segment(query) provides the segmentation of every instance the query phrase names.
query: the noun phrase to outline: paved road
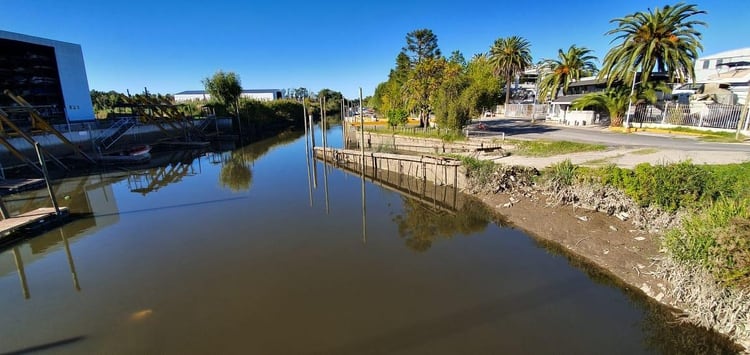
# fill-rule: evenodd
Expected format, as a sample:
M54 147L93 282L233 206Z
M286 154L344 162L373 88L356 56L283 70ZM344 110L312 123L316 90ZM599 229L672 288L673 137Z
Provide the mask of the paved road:
M474 121L476 126L479 122L485 125L487 133L496 132L498 134L505 133L507 138L538 139L580 141L604 144L609 146L634 147L654 147L675 150L698 151L717 151L750 152L750 144L740 143L710 143L701 141L695 138L682 136L666 136L662 134L642 133L632 133L628 134L612 132L601 126L581 127L573 127L560 125L556 123L540 121L532 125L529 119L501 118L485 118Z

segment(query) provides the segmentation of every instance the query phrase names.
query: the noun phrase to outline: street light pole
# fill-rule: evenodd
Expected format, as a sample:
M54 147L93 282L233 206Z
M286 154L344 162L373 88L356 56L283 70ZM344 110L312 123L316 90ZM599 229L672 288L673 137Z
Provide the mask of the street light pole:
M626 123L625 125L626 129L630 129L630 111L631 111L634 92L634 89L636 82L637 71L634 72L633 80L632 82L630 95L628 108L626 116Z

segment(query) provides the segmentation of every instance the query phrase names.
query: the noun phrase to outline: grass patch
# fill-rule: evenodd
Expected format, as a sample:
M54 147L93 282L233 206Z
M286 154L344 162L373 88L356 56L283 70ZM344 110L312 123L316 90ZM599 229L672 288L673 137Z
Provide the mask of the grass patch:
M467 140L461 131L457 130L437 128L433 129L427 129L416 127L401 127L394 129L383 127L377 127L379 128L365 126L365 131L374 133L387 134L392 134L411 137L440 139L446 142L463 141Z
M537 157L546 157L580 152L595 151L602 151L606 149L605 145L565 141L552 141L537 140L533 141L515 141L517 155Z
M659 149L651 148L644 148L646 149L642 149L631 152L630 154L637 155L648 155L653 154L659 152Z
M748 138L743 135L739 135L739 139L736 139L736 133L734 132L717 131L707 130L701 130L685 127L675 127L665 130L669 133L676 133L687 134L691 135L698 136L701 140L709 142L719 142L732 143L741 142Z
M580 164L581 165L588 165L601 166L606 165L611 163L611 158L602 158L598 159L595 159L586 161Z
M483 160L477 159L473 157L455 154L445 154L444 156L458 160L462 162L462 165L466 167L469 172L471 172L489 168L490 167L494 167L494 162L490 160Z

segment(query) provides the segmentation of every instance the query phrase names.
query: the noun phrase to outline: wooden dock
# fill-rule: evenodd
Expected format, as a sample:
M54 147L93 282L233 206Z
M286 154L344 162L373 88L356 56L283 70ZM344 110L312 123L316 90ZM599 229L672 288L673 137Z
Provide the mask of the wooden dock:
M11 194L27 190L33 189L40 188L44 186L44 179L0 179L0 194Z
M60 218L68 215L68 207L60 207L60 215L57 215L55 209L51 207L46 207L44 208L40 208L15 216L6 219L0 220L0 241L8 240L8 235L24 227L31 227L32 225L42 223Z

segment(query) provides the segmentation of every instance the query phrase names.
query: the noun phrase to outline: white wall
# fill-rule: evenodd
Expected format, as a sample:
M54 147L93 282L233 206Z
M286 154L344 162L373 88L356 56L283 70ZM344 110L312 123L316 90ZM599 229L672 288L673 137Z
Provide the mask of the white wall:
M695 82L706 82L711 75L716 75L729 69L725 66L717 66L721 60L722 64L744 61L750 61L750 48L740 48L742 49L731 50L700 58L696 60L694 68L695 74Z
M210 95L208 94L175 94L174 97L175 102L182 102L198 100L206 100L210 99Z
M243 93L242 92L241 97L251 99L262 101L271 101L275 99L274 93L270 92L267 93Z
M94 114L83 56L81 47L77 45L63 43L54 47L56 55L65 107L66 116L70 122L90 120L95 119Z

